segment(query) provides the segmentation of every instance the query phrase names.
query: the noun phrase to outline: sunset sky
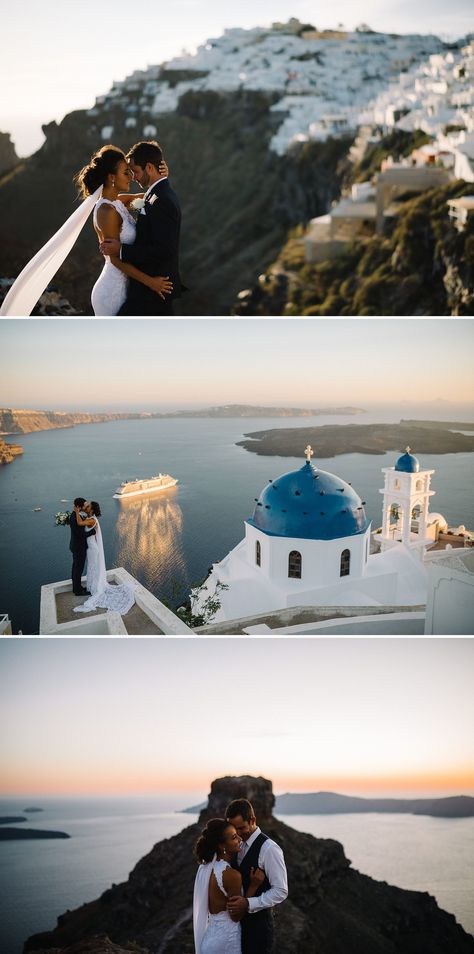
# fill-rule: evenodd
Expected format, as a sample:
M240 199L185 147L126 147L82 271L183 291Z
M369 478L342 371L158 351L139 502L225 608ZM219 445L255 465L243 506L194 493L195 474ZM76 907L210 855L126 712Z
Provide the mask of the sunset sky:
M457 38L474 28L471 0L454 0L448 5L442 0L420 0L416 5L406 0L391 0L383 4L375 0L337 0L326 7L308 0L234 0L178 0L162 5L143 0L136 9L126 0L117 0L112 4L99 4L92 0L85 0L79 5L52 0L44 4L23 0L22 5L4 4L2 11L2 35L9 40L3 44L0 71L1 88L5 92L0 113L0 130L12 133L20 155L27 155L39 147L43 140L41 124L60 119L70 110L92 107L96 96L107 91L114 80L122 79L131 72L176 56L185 48L191 51L208 38L220 35L225 27L252 27L295 16L320 28L334 27L341 21L349 30L366 21L375 30L401 33L430 32Z
M332 403L373 404L396 403L402 410L403 402L426 403L439 400L468 404L474 401L472 366L474 324L471 320L425 319L372 320L334 319L323 320L265 319L126 321L91 320L3 319L0 328L3 362L0 384L0 406L67 410L120 408L152 410L170 406L246 403L310 406L327 406Z
M0 646L0 716L4 728L0 749L2 769L0 796L23 795L189 793L189 798L204 798L212 779L223 775L248 773L272 778L275 792L331 790L357 795L406 796L474 794L474 695L472 691L473 641L469 639L201 639L101 640L99 639L4 640Z

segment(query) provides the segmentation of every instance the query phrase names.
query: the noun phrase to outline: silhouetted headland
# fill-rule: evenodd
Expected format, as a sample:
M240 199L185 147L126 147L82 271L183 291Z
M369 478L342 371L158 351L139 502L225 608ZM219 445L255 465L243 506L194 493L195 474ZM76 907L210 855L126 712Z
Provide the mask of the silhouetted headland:
M0 830L0 841L21 840L34 840L57 839L67 839L71 837L69 834L63 832L20 828L2 828Z
M331 792L317 792L315 793L286 793L275 798L275 811L279 814L330 814L353 813L405 813L450 818L474 817L474 798L469 796L453 796L441 798L425 799L372 799L343 795ZM185 809L185 813L196 814L206 807L202 804Z
M402 421L398 424L390 423L357 425L327 425L319 427L307 427L270 429L247 433L244 440L237 442L237 446L242 446L247 450L263 456L284 456L299 457L304 443L309 443L316 448L317 458L328 458L350 453L381 455L389 451L401 451L408 445L416 448L417 453L430 454L442 454L474 451L474 435L459 433L453 428L474 432L474 424L414 421Z
M289 897L276 911L277 954L407 954L474 954L474 938L465 932L452 915L440 909L434 898L427 893L408 891L375 880L352 869L341 844L331 839L320 839L293 829L273 816L275 800L270 781L261 777L222 777L212 783L208 802L198 821L175 836L157 843L147 855L139 861L126 882L111 887L96 900L60 916L55 930L30 937L24 946L27 952L53 951L58 954L121 954L121 950L134 951L145 949L161 954L193 954L192 901L196 865L192 848L207 818L223 815L229 800L246 796L253 803L259 824L284 850L289 876Z

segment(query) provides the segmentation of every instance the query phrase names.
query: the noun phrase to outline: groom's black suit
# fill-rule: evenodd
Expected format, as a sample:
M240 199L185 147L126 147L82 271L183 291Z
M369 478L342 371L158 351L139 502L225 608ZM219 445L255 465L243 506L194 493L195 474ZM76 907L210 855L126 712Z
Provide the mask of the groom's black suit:
M73 555L72 574L73 593L76 595L82 595L82 575L85 563L87 552L87 538L96 534L95 528L86 532L86 528L77 524L76 514L74 510L70 516L69 521L71 536L69 548Z
M273 922L273 912L271 907L251 914L247 914L241 921L242 939L242 954L272 954L274 937ZM247 851L239 866L236 855L230 864L241 872L243 889L245 895L250 885L250 876L251 868L257 868L261 846L268 838L262 832ZM271 888L270 883L266 877L256 892L256 897Z
M145 201L144 213L140 212L137 218L136 238L133 245L121 245L121 260L133 265L150 276L168 276L173 285L173 292L164 299L140 282L130 279L126 301L120 310L118 315L173 315L172 299L180 297L182 287L179 272L179 244L181 220L181 212L177 195L171 187L168 179L162 179L156 183Z

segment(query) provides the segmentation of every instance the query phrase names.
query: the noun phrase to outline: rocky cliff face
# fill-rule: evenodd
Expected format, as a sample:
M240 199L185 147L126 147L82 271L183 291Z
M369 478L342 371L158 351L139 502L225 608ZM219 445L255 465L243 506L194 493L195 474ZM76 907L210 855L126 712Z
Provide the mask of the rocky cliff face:
M277 953L322 954L474 954L474 939L457 924L453 916L439 909L434 898L425 893L405 891L374 880L353 870L340 843L298 832L274 818L271 814L274 802L271 781L246 776L236 778L228 777L213 782L207 808L201 814L198 824L190 826L176 836L158 843L137 865L125 883L113 886L98 899L60 917L55 931L31 937L25 945L25 951L83 954L120 954L114 947L104 947L106 935L116 945L130 951L145 948L157 954L193 954L192 921L192 895L196 866L193 856L193 846L205 821L217 812L221 814L230 799L243 796L251 798L266 833L280 844L285 854L289 878L289 898L276 911Z
M10 463L18 456L23 455L23 449L20 445L7 443L0 438L0 465Z
M16 153L15 145L11 140L10 134L5 132L0 132L0 175L12 171L20 162L20 160Z
M28 433L45 430L70 427L81 424L100 423L117 420L137 419L143 416L139 413L70 413L57 411L35 410L0 408L0 432L7 433Z
M234 313L249 316L269 315L364 316L466 316L474 314L474 216L470 216L464 230L458 233L449 219L447 200L472 193L472 184L460 180L441 188L433 189L405 200L393 225L387 225L384 234L357 239L345 248L337 258L314 264L306 263L302 229L287 242L273 264L252 288L241 292L234 306Z

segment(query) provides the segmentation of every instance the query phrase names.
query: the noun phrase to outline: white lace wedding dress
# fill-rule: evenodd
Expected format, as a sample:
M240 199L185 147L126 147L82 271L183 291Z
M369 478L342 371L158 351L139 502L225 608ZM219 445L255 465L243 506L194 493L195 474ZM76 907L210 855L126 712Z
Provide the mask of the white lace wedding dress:
M194 916L196 954L241 954L241 926L239 922L234 922L226 910L217 914L211 914L208 910L208 888L210 878L213 872L220 890L226 898L227 896L223 883L223 873L231 865L226 861L215 859L207 865L200 865L196 879L196 884L194 900L195 907ZM207 919L203 922L201 912L197 909L204 906L204 901L207 908Z
M104 267L92 290L91 301L95 316L112 316L117 315L127 296L128 277L112 264L109 257L106 257ZM123 203L119 200L100 199L95 206L93 216L94 225L97 229L97 213L102 204L108 204L114 207L119 214L122 220L120 235L120 241L125 244L133 244L136 236L136 227L134 218Z
M88 612L101 608L118 612L122 615L126 614L135 603L134 589L127 584L112 585L107 582L105 558L100 523L96 517L94 527L96 534L87 538L87 578L86 587L92 595L82 604L74 608L75 613Z

